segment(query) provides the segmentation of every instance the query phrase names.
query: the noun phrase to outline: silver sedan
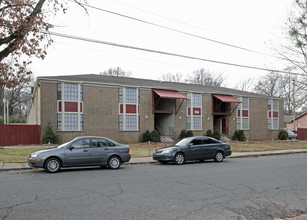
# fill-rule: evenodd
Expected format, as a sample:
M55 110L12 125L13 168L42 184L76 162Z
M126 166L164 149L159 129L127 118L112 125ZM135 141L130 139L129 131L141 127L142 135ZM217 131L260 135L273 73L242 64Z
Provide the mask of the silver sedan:
M129 162L131 157L130 153L130 149L128 145L122 145L110 139L102 137L92 137L87 136L76 138L68 142L63 144L56 148L38 151L32 153L28 159L28 163L31 167L40 168L44 168L47 172L51 173L55 173L59 171L61 167L88 166L106 166L111 169L118 169L122 163Z

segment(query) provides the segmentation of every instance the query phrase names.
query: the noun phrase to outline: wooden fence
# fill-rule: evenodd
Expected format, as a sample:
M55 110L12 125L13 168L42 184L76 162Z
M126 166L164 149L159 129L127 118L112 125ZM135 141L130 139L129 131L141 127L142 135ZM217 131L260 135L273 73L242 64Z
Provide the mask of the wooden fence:
M307 140L307 128L298 128L297 131L297 135L298 133L297 139L302 140Z
M38 144L40 144L41 136L41 129L40 125L12 125L8 124L10 125L0 125L0 146L22 145Z

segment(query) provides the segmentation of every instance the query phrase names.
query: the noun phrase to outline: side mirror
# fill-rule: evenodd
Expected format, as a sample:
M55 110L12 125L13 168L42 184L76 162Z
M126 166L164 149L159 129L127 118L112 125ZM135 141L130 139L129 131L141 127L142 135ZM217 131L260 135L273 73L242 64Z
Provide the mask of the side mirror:
M188 144L188 148L189 147L193 146L193 143L189 143L191 144Z
M69 146L68 149L70 150L74 149L74 146Z

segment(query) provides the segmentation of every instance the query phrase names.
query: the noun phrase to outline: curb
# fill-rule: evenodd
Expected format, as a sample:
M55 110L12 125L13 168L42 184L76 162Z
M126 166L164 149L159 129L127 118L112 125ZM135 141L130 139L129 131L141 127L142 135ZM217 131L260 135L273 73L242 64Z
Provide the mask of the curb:
M227 157L227 158L232 159L240 158L257 157L281 155L296 154L307 153L307 150L298 150L296 151L278 151L258 152L252 153L254 152L249 153L251 152L245 153L247 152L242 153L242 155L232 155ZM158 163L158 161L153 160L152 157L135 157L130 159L135 160L140 160L138 161L132 161L124 163L126 165L130 165L147 164L151 164ZM26 167L21 164L20 163L20 167L18 167L15 165L13 165L17 167L6 167L8 168L3 167L5 163L1 162L0 163L0 172L3 172L13 170L24 170L33 169L37 169L39 168L34 168L26 166ZM17 164L19 163L15 163L13 164ZM9 164L11 163L6 163ZM25 164L27 163L22 163Z

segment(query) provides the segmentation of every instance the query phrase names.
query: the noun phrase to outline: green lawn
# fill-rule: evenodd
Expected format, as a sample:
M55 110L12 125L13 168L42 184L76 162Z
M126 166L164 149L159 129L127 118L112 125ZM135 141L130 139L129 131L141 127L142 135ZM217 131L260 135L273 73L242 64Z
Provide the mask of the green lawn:
M27 159L32 152L44 149L46 149L46 147L32 147L28 148L8 148L0 150L0 161L3 162L13 162L17 163L22 162L27 162Z
M307 141L280 141L274 140L274 142L270 141L261 141L239 142L231 142L231 148L233 152L246 152L269 151L273 150L294 149L307 149ZM0 162L27 162L27 158L28 158L31 152L37 151L43 149L47 149L47 147L34 147L30 148L9 148L0 150ZM130 152L133 157L138 157L151 156L155 149L164 146L169 146L171 143L150 143L150 147L148 143L139 143L137 144L130 144Z

